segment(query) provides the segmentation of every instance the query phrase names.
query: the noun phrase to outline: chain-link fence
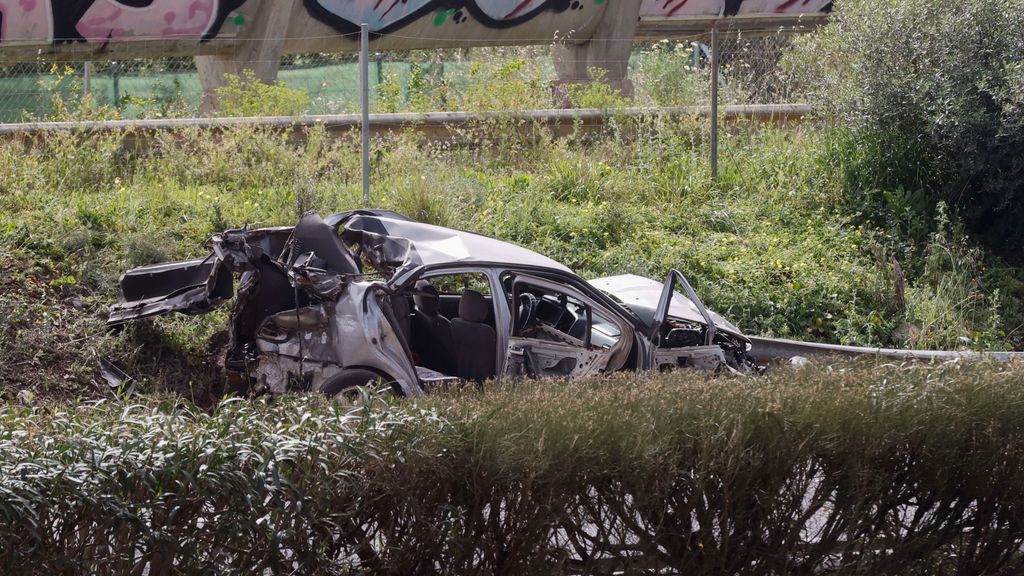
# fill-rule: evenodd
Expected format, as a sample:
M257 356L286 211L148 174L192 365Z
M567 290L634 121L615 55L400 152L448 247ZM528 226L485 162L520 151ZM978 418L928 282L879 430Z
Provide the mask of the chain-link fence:
M203 91L193 57L174 57L92 62L48 62L43 59L0 67L0 122L75 118L138 118L197 117ZM546 108L567 103L554 97L552 87L557 79L548 46L503 48L475 48L376 53L370 56L371 107L375 112ZM630 105L657 106L701 105L709 103L711 50L706 35L636 44L629 59L629 75L636 89ZM723 34L720 43L719 99L721 104L788 103L801 101L782 58L791 36L787 34L748 36ZM285 110L266 110L270 113L338 114L358 111L358 54L313 54L284 55L278 76L281 90L292 96ZM571 105L600 107L622 105L611 92L581 87L570 94ZM237 114L231 107L222 113Z

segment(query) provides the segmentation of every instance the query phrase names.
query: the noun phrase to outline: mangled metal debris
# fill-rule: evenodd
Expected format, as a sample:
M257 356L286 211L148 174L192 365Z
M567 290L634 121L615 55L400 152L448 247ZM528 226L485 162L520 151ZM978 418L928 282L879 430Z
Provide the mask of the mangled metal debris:
M256 391L316 390L332 395L377 378L390 383L398 394L416 395L433 386L457 380L480 381L505 375L579 377L618 371L683 367L751 373L761 370L748 355L750 340L725 319L704 307L682 275L674 270L665 283L629 275L587 281L554 260L521 247L476 234L416 222L392 212L370 210L339 213L324 219L313 213L305 214L294 227L229 230L210 239L212 253L204 259L142 267L126 272L121 281L122 299L110 309L109 326L170 312L202 314L235 297L229 327L231 336L225 363L229 378ZM233 276L240 276L236 293Z

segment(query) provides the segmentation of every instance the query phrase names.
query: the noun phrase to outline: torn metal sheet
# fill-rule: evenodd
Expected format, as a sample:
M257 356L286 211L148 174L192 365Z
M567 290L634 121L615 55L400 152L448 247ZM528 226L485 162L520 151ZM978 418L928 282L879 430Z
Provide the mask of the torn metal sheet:
M106 358L100 358L99 362L100 370L100 375L115 394L125 396L134 393L134 379L132 378L113 362Z
M231 298L233 287L231 272L218 257L212 255L205 258L182 262L158 264L134 269L123 275L120 282L122 298L120 304L112 306L107 325L119 324L123 322L171 312L202 313Z
M458 264L513 263L567 272L571 271L559 262L527 249L482 235L413 221L395 213L385 212L356 211L328 218L328 222L344 223L343 237L351 242L365 247L371 259L383 268L392 270L397 277L421 267Z

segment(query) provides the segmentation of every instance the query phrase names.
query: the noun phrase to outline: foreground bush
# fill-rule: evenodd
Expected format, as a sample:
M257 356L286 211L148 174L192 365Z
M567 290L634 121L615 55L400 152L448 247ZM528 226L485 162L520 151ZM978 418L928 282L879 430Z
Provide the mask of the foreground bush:
M0 570L4 573L122 574L135 573L304 573L601 574L675 570L687 574L807 574L821 570L842 574L1011 574L1024 569L1024 371L1010 366L940 367L836 366L827 371L785 372L757 380L678 374L572 383L540 382L486 392L466 392L389 405L379 400L348 410L303 397L276 402L228 401L209 414L168 403L101 403L70 408L6 407L0 415Z

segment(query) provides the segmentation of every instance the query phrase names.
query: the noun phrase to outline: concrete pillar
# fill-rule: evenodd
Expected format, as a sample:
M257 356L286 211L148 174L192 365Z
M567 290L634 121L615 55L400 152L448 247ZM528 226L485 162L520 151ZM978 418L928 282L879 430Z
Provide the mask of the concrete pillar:
M255 0L260 3L254 7L248 20L251 25L247 28L238 51L232 54L202 55L196 56L195 60L203 91L200 109L202 113L208 115L217 111L216 89L226 85L225 74L241 76L244 70L251 70L260 81L270 84L276 80L291 16L296 0Z
M552 55L558 78L555 88L556 94L565 94L558 88L562 85L592 82L591 69L601 69L604 73L603 81L626 97L633 97L633 85L628 76L628 62L639 21L640 0L605 0L610 4L605 10L602 18L590 40L577 44L567 43L557 44L552 47Z

